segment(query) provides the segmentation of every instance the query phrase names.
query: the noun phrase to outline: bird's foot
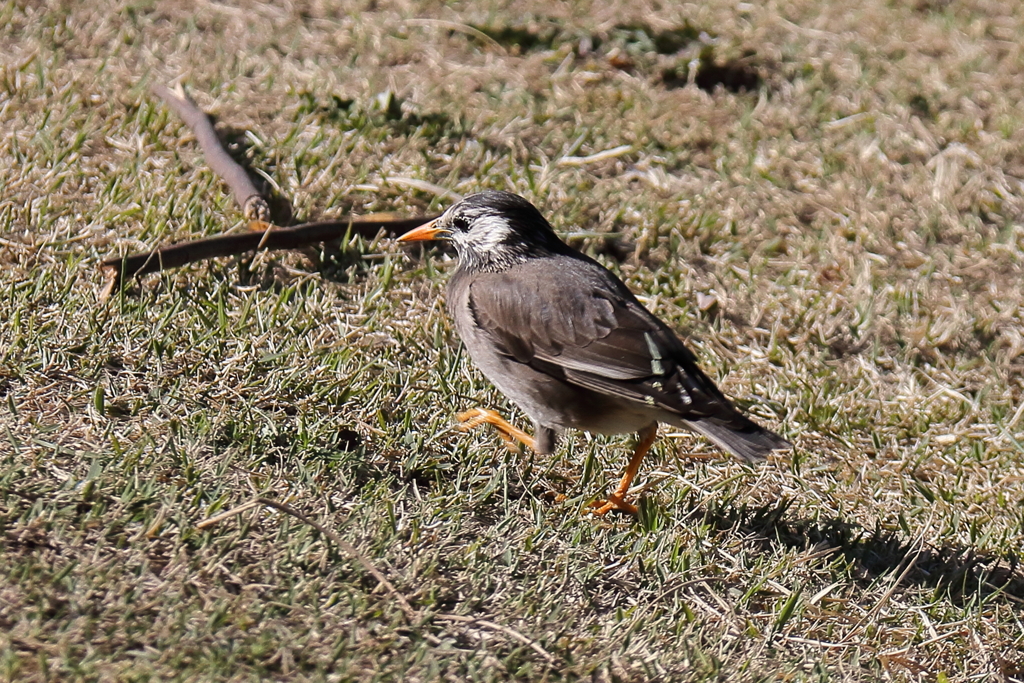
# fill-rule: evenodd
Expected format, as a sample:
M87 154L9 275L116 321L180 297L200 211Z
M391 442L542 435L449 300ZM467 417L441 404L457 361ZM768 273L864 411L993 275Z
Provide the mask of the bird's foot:
M517 449L519 442L535 452L536 443L533 437L509 423L495 411L481 408L474 408L457 415L458 424L457 428L463 431L468 431L482 424L491 424L510 448Z
M607 500L599 500L590 504L590 512L597 516L602 516L611 511L616 511L635 516L638 514L638 508L634 505L625 501L624 494L617 492L608 495Z
M612 510L635 516L638 514L638 508L625 500L643 459L656 438L658 426L657 422L653 422L638 433L639 440L616 490L608 496L607 500L595 501L591 506L591 512L596 515L601 516Z

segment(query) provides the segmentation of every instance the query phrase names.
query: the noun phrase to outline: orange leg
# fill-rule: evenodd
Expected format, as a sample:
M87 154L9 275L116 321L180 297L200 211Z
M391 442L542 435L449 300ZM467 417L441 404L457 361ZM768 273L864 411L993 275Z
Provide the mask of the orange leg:
M624 500L644 458L656 439L658 424L654 423L639 432L639 441L616 490L608 496L607 500L595 501L591 506L595 515L603 515L612 510L623 512L627 514L636 515L638 511L637 507Z
M515 448L517 441L535 452L536 444L534 438L505 420L496 411L480 408L475 408L459 414L456 417L459 422L458 428L463 431L468 431L482 424L490 424L494 426L499 434L510 448Z

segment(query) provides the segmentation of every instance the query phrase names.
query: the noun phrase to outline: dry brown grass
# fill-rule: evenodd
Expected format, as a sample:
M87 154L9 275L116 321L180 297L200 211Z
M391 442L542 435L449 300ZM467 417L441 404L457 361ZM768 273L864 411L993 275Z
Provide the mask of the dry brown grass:
M422 3L239 5L216 3L0 3L0 668L8 680L880 680L915 681L1024 680L1024 573L1017 567L1024 538L1024 14L1014 2L850 3L803 2L678 4ZM356 242L320 252L205 264L154 277L100 306L96 262L113 254L243 227L230 197L204 166L187 130L147 91L148 83L182 80L251 168L265 172L301 218L440 208L443 200L406 182L412 178L465 194L487 186L518 191L537 203L562 233L615 269L682 333L728 393L798 445L757 471L720 458L698 463L675 457L706 446L685 434L659 441L638 523L579 515L621 468L626 439L569 438L553 461L524 462L483 432L469 437L448 429L454 410L502 400L465 362L441 306L446 258L408 259L392 245ZM259 508L201 530L196 523L260 494L286 499L366 553L418 610L461 613L517 630L557 657L554 665L500 629L409 620L352 558L297 520Z

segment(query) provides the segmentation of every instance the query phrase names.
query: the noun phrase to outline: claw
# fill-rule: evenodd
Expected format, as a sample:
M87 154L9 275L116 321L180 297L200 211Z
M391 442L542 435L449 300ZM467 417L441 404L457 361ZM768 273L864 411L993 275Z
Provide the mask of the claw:
M596 501L590 504L590 512L597 516L602 516L611 511L615 511L620 512L634 516L638 515L638 508L634 505L625 501L624 498L613 493L608 496L608 499Z

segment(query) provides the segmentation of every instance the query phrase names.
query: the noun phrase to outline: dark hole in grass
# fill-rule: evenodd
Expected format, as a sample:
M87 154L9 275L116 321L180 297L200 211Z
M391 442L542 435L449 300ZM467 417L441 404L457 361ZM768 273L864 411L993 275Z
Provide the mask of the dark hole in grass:
M712 93L718 85L731 92L756 92L762 83L759 66L756 60L756 53L750 50L744 51L742 57L721 62L717 60L712 46L706 46L701 50L693 80L697 87ZM662 83L669 89L684 87L689 83L691 63L681 63L676 66L663 71L661 77Z
M718 64L713 58L700 58L694 82L699 88L711 93L719 86L733 93L757 91L762 83L762 79L757 69L747 57ZM689 83L689 66L682 66L662 71L662 82L669 89L684 87Z
M927 98L920 94L916 94L909 98L908 103L914 113L921 118L929 119L933 117L933 112L930 104Z
M695 81L698 87L706 91L712 91L719 85L732 92L756 91L761 83L761 79L756 70L742 60L737 60L721 64L716 64L712 62L702 63L698 71Z
M354 450L363 444L363 440L359 433L350 428L344 427L338 430L336 444L338 449L348 452Z

